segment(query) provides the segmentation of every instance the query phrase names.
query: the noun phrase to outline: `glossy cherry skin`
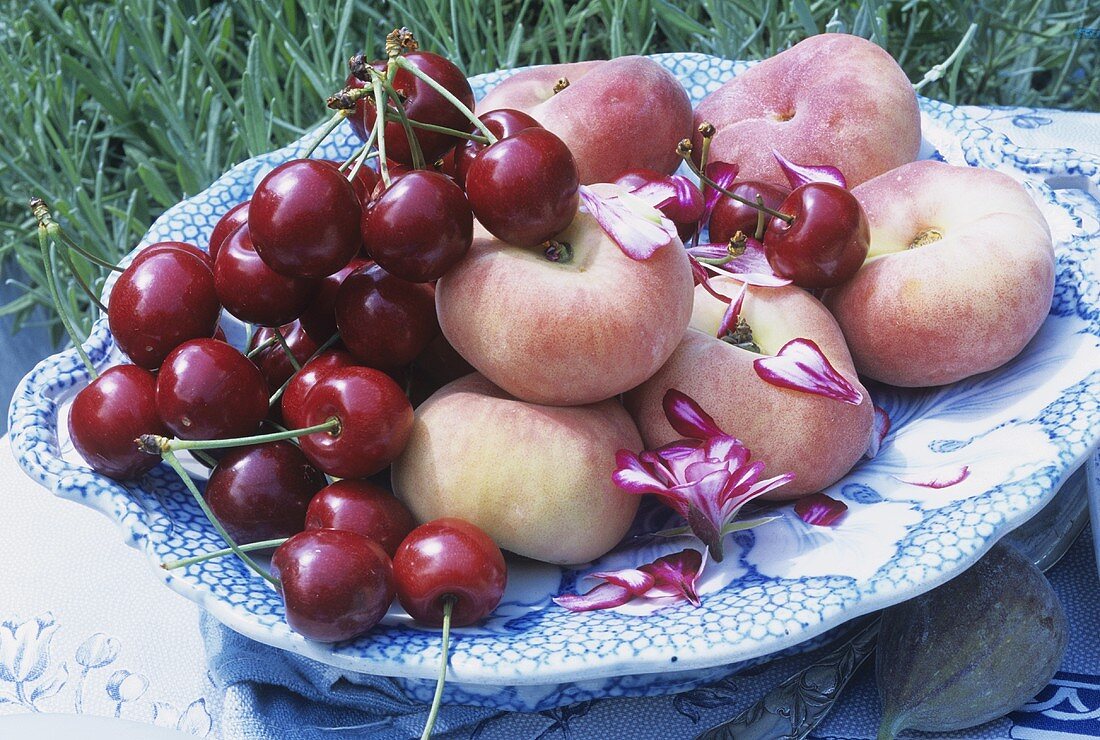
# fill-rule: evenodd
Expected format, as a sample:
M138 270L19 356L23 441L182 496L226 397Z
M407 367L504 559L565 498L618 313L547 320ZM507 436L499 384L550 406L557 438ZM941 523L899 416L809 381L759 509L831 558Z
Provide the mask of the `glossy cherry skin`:
M277 341L251 357L252 361L259 367L272 393L281 386L294 375L295 369L282 346ZM300 365L306 362L318 350L319 344L303 330L299 322L296 321L278 328L291 352ZM249 343L249 351L274 337L275 329L263 327L255 332Z
M465 132L469 122L465 115L428 85L404 69L398 69L392 84L400 95L408 118ZM460 69L446 58L430 52L417 51L404 56L407 60L450 92L470 110L474 109L474 95L466 77ZM417 130L415 134L426 163L430 165L461 141L446 134ZM385 128L387 154L390 159L408 165L412 163L411 149L403 127L399 121L388 121ZM349 117L349 123L362 140L366 140L375 122L375 109L373 96L369 95L357 103L355 114ZM345 81L348 86L361 87L367 84L352 75ZM380 71L385 71L386 61L375 61L371 66Z
M790 225L778 218L773 218L767 228L764 241L764 254L777 275L791 279L795 284L806 289L829 288L843 283L855 274L865 261L869 248L869 225L863 208L849 191L832 183L812 182L796 188L780 205L778 211L795 217Z
M507 582L507 568L499 547L479 527L457 518L440 518L415 528L399 547L393 559L394 577L398 600L404 609L418 622L434 626L442 626L444 599L449 596L456 598L450 623L455 627L466 626L479 622L492 612L500 602Z
M162 366L156 382L156 403L158 414L168 428L180 439L220 439L246 436L255 433L268 412L268 388L260 370L234 347L214 339L197 339L185 343L172 352Z
M755 236L759 210L728 197L721 196L713 210L709 226L710 241L716 243L726 243L739 231L748 236ZM764 205L771 209L778 210L791 191L785 187L757 181L736 182L729 191L754 203L758 195L762 198ZM764 215L765 233L771 217Z
M416 358L439 332L434 301L434 288L430 285L406 281L389 274L376 264L356 271L346 278L337 295L335 311L337 324L346 347L363 365L388 370L403 366Z
M356 366L358 362L349 353L339 350L327 350L303 366L301 371L295 374L287 386L280 400L282 415L289 428L302 428L306 426L305 421L306 412L305 401L306 396L320 378L338 368Z
M350 182L360 200L361 204L367 203L370 199L380 179L379 174L369 166L369 163L365 163L356 172L356 176ZM345 171L341 173L345 180L355 166L353 162ZM328 160L338 171L343 162L337 162Z
M464 256L472 244L473 218L469 203L461 188L449 177L433 171L416 170L396 178L364 214L362 225L363 243L377 264L396 277L412 282L428 282L438 279Z
M341 423L337 431L313 433L300 438L301 448L312 463L330 475L342 478L365 478L381 471L400 455L408 441L413 421L413 410L402 390L390 377L381 371L365 367L346 367L335 369L322 376L304 398L304 426L314 426L335 417Z
M539 122L528 114L514 109L499 109L477 116L498 139L507 138L527 128L543 128ZM475 140L468 140L455 148L453 158L453 175L459 185L464 186L469 166L486 145ZM468 124L466 128L472 133L481 134L480 130Z
M257 186L249 206L248 225L255 248L266 264L279 274L299 278L321 278L340 270L357 254L361 246L360 230L361 203L351 183L332 163L324 160L298 159L278 165Z
M149 257L155 254L166 251L180 251L194 256L207 265L209 269L213 270L213 259L208 254L198 247L192 244L181 242L170 241L166 242L160 242L150 245L139 252L131 262L130 267L140 263Z
M347 276L359 269L373 264L373 260L355 256L349 264L337 272L322 279L320 287L311 304L302 314L299 319L303 327L313 340L319 344L326 342L337 332L335 313L336 298L340 287Z
M308 308L322 286L319 280L290 277L275 272L258 255L251 239L249 226L241 227L222 244L215 265L214 275L217 294L228 312L243 321L263 326L280 326L294 320Z
M363 480L344 479L330 484L315 495L309 504L305 519L305 529L340 529L358 533L374 541L392 558L400 544L416 525L415 520L405 505L390 492L373 483Z
M568 227L576 215L579 202L579 174L572 154L562 140L545 128L528 128L481 150L469 166L465 182L467 196L475 217L491 233L507 243L522 247L531 247L541 244Z
M237 543L247 543L292 536L304 529L306 512L312 497L326 486L326 477L311 465L296 445L287 440L235 449L221 459L209 477L204 496L219 520Z
M694 184L690 182L690 186L694 191L694 197L691 205L685 205L675 200L664 206L660 207L660 211L676 225L679 237L684 241L691 238L697 230L705 209L705 201L702 194ZM637 188L647 184L664 180L667 176L653 170L642 168L636 168L624 172L616 178L615 183L629 190Z
M76 395L70 408L69 427L70 435L77 452L95 471L112 478L122 480L137 478L160 462L160 456L147 454L138 450L135 439L143 434L165 435L169 432L157 414L155 402L155 377L150 371L129 364L110 367Z
M214 275L201 259L177 248L165 248L132 264L119 277L111 293L108 314L109 325L114 339L122 350L136 364L147 369L156 369L173 349L189 339L213 336L221 309L215 286Z
M351 639L367 632L383 618L394 598L394 585L390 558L376 543L356 533L332 529L307 530L295 535L277 549L272 558L272 574L279 580L289 627L304 637L321 642L336 642Z
M216 259L218 251L226 239L241 226L247 223L250 201L247 200L233 207L222 216L211 233L208 252L212 262Z

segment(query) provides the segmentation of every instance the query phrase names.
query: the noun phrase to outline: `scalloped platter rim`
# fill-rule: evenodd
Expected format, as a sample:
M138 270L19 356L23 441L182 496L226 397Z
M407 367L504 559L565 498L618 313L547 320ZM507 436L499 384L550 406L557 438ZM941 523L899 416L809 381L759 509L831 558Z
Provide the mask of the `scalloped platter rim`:
M512 709L543 709L586 699L683 691L783 653L820 645L830 630L853 618L915 596L949 579L977 560L996 540L1036 513L1096 445L1100 429L1099 205L1082 194L1049 188L1046 177L1080 176L1100 186L1100 160L1074 152L1023 149L975 122L961 109L922 98L923 157L999 169L1020 180L1044 210L1058 249L1058 283L1050 317L1019 358L1000 369L939 389L915 391L871 385L872 396L890 415L894 426L875 460L864 461L827 492L850 506L847 516L834 528L809 528L785 506L778 521L737 535L722 567L708 569L700 585L703 607L678 606L642 613L632 608L572 615L548 600L557 593L581 587L587 571L633 565L683 545L639 536L597 563L575 571L524 561L510 560L510 585L500 608L483 626L454 631L447 702ZM24 471L56 494L109 515L132 545L145 553L167 586L202 606L226 626L261 642L339 668L353 680L367 674L393 677L411 699L429 700L440 655L438 631L419 628L398 611L363 639L335 645L311 643L286 628L278 595L231 558L168 572L159 563L218 547L216 535L164 465L134 483L117 483L95 474L80 463L67 438L67 402L89 379L73 350L45 359L21 381L10 407L11 445ZM204 245L220 214L245 197L273 164L301 153L313 139L309 134L291 146L238 164L202 193L171 208L154 224L136 250L170 238ZM748 65L698 54L653 55L682 81L694 103ZM972 475L956 486L939 490L906 485L892 476L920 471L927 473L968 465ZM85 347L98 366L123 360L101 317ZM315 156L342 160L354 147L347 127L340 127ZM635 527L648 532L668 521L662 509L646 506ZM512 72L503 71L471 79L478 96Z

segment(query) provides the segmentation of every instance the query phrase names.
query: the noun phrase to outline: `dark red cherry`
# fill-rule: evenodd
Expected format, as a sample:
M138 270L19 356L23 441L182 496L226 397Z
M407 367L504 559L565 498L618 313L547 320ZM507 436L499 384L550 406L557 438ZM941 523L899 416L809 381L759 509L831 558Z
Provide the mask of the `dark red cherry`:
M247 223L248 217L249 201L247 200L233 207L223 215L214 228L210 237L208 253L212 262L216 260L217 254L223 242L241 226Z
M280 400L282 415L289 428L305 428L305 397L320 378L337 368L356 366L357 362L349 353L339 350L327 350L303 366L302 370L295 374L287 386Z
M812 182L794 189L778 208L780 212L794 217L789 225L777 216L771 219L764 238L764 254L776 274L790 279L797 285L806 289L829 288L845 282L859 270L867 256L869 248L869 225L863 208L850 191L832 183Z
M305 330L315 342L320 344L329 340L336 332L335 303L339 288L348 275L362 267L373 264L372 260L357 256L346 266L339 271L323 279L319 290L310 306L301 314L300 321Z
M398 69L392 84L400 95L408 118L465 132L469 122L465 115L427 84L406 70ZM429 52L418 51L404 55L407 60L450 92L470 110L474 108L473 92L463 72L445 57ZM448 135L418 129L415 133L426 163L430 165L461 141ZM393 120L386 123L385 134L388 157L396 161L407 165L412 163L412 155L403 126L399 121ZM357 103L355 113L348 118L352 127L362 140L367 139L375 121L374 96L369 95ZM353 75L348 77L346 85L361 88L365 83ZM379 71L385 71L386 61L376 61L370 65Z
M214 276L207 265L198 257L176 248L164 248L135 262L120 275L111 293L108 314L109 325L115 341L126 355L136 364L147 369L156 369L173 349L189 339L213 336L221 309L215 287Z
M541 124L527 113L513 109L499 109L477 116L498 139L507 138L527 128L542 128ZM463 186L470 165L477 154L484 149L486 145L472 140L468 140L454 149L453 162L453 171L456 182ZM466 129L473 133L482 133L477 128L467 124Z
M281 386L294 374L295 369L282 345L276 341L252 356L252 361L259 367L272 393ZM318 350L319 344L303 330L299 322L296 321L278 328L299 365L304 363ZM263 327L255 332L249 343L249 351L274 338L276 329Z
M176 436L183 439L214 439L240 437L254 434L268 413L268 388L260 370L234 347L214 339L196 339L182 344L168 356L162 366L156 382L156 406L161 419Z
M218 519L238 544L288 537L305 529L306 512L312 498L327 485L326 477L310 464L298 447L287 440L234 449L222 458L209 477L204 496Z
M356 170L356 176L350 182L360 200L361 204L366 204L370 199L374 190L380 179L379 174L369 166L369 163L365 163ZM340 174L347 179L354 166L354 161L349 167ZM343 162L330 161L339 170Z
M257 186L249 206L248 225L256 250L266 264L279 274L301 278L321 278L340 270L358 253L362 242L359 227L361 212L359 196L344 175L327 160L297 159L278 165Z
M528 128L483 149L469 166L465 183L467 196L475 217L491 233L507 243L522 247L532 247L543 243L569 226L576 215L579 202L579 176L575 160L563 141L545 128Z
M136 478L160 463L160 456L146 454L138 449L135 440L142 434L167 435L168 431L157 415L155 401L155 376L150 372L134 365L118 365L109 368L76 395L71 406L69 420L70 436L77 451L93 470L109 477L121 480Z
M244 225L232 234L222 245L215 263L214 277L217 294L228 312L243 321L264 326L280 326L296 319L307 309L320 289L320 280L288 277L274 271L260 258L253 245L248 225Z
M362 225L363 244L378 265L394 276L412 282L429 282L439 278L465 255L472 243L473 218L469 204L461 188L445 175L425 170L415 170L393 180L389 186L364 214Z
M278 579L285 605L287 622L291 629L309 639L324 642L336 642L351 639L367 632L382 619L393 600L394 592L391 560L377 544L356 533L332 529L306 531L295 535L277 549L272 558L272 574Z
M169 241L155 243L143 249L135 256L130 265L132 267L151 256L164 251L180 251L189 254L198 258L212 270L213 268L213 260L211 256L195 245L182 242Z
M341 286L336 299L335 315L342 339L349 352L367 366L389 370L403 366L419 355L439 331L434 302L434 288L430 285L405 281L390 274L377 265L370 265L349 275Z
M710 241L716 243L726 243L739 231L748 236L755 236L759 213L758 209L722 195L717 203L712 214L709 227ZM758 195L762 198L764 205L776 211L791 192L787 187L756 181L742 181L734 184L729 191L754 203ZM766 227L772 217L765 215L764 221Z
M457 518L440 518L415 528L398 548L393 560L394 578L399 602L416 621L433 626L442 626L444 601L449 597L455 599L451 620L452 626L467 626L479 622L491 613L500 602L507 582L507 569L502 553L489 536L473 524Z
M305 519L305 529L340 529L358 533L376 542L392 558L399 545L417 524L406 506L390 492L371 482L363 480L342 479L329 485L316 494L310 502Z
M365 478L377 473L391 463L403 450L410 434L413 421L413 410L402 390L390 377L381 371L365 367L345 367L332 370L318 379L304 399L304 426L319 425L334 417L339 421L339 428L332 432L319 432L299 437L301 448L312 463L330 475L342 478Z
M679 180L681 187L686 188L691 195L683 201L676 199L658 209L676 225L680 239L685 241L691 238L697 230L705 209L705 199L698 187L689 180L683 178ZM669 176L650 169L638 168L625 171L616 178L615 183L629 190L633 190L644 185L667 180Z

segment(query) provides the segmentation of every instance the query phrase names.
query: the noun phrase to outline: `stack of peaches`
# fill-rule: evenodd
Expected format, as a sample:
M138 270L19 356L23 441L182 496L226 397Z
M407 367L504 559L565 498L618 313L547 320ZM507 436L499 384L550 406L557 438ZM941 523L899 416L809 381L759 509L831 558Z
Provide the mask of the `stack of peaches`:
M504 549L544 561L569 565L593 560L619 543L633 519L639 498L615 485L616 451L656 450L683 437L661 404L671 388L686 394L765 464L764 476L794 475L764 498L787 500L815 494L844 476L872 445L877 415L860 377L908 388L941 385L996 368L1017 355L1040 327L1050 307L1055 273L1050 231L1033 200L1015 180L995 171L916 160L921 141L920 113L912 86L895 61L878 46L857 37L832 33L808 39L727 82L693 109L680 83L656 63L640 57L533 68L505 80L479 103L478 114L504 107L527 112L570 146L583 183L631 182L631 176L668 177L688 151L697 163L705 140L708 161L734 164L738 175L726 186L784 213L794 171L838 171L866 221L862 253L840 281L782 280L785 267L768 249L770 240L737 212L745 206L723 195L712 208L709 246L719 254L729 240L729 259L700 273L690 255L703 254L691 224L645 260L626 255L592 215L583 211L555 241L570 245L570 259L504 243L476 225L471 251L436 284L436 308L443 336L477 372L453 381L419 405L408 445L391 470L394 490L420 521L451 515L478 524ZM778 355L794 340L809 340L853 392L844 397L780 383L757 371L760 359ZM751 260L755 236L762 238L766 259ZM738 306L736 327L728 325L730 304ZM769 216L767 230L784 227Z

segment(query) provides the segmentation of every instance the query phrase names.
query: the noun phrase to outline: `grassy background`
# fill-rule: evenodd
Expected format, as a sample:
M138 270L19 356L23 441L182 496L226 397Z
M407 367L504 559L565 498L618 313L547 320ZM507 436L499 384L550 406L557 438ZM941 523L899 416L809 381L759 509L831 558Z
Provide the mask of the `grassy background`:
M47 324L56 337L56 317L35 307L48 304L27 199L37 193L49 201L59 221L88 248L113 262L130 250L161 210L202 189L235 162L282 145L327 116L322 100L342 85L345 58L360 48L380 54L383 35L397 24L412 27L424 48L446 53L471 75L501 67L674 50L696 50L732 58L762 58L818 31L843 30L871 38L891 52L915 82L950 55L972 22L978 26L972 41L944 79L922 88L922 94L952 102L1100 109L1100 82L1096 75L1100 41L1077 37L1075 30L1100 24L1100 10L1088 0L947 0L939 3L920 0L559 0L297 0L62 2L0 0L0 121L3 125L0 173L0 274L18 289L2 310L17 328L29 321ZM91 320L87 303L70 283L68 297L75 315ZM84 278L97 285L103 274L88 268Z

